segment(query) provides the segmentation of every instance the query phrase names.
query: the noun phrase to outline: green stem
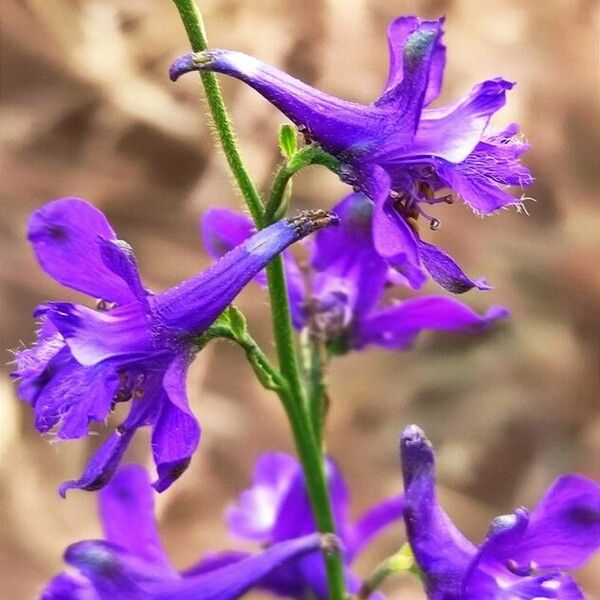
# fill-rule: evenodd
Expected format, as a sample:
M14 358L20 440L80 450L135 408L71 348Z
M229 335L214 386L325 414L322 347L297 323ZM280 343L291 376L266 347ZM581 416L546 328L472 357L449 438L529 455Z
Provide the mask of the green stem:
M265 389L271 390L276 392L280 395L289 393L287 383L282 377L278 370L273 366L268 358L254 339L247 333L241 338L235 335L231 328L216 324L218 325L212 325L198 342L203 346L211 340L217 338L223 338L231 340L238 344L245 352L248 360L254 371L258 379Z
M311 423L307 413L298 404L293 397L280 394L289 421L291 426L297 452L302 465L308 492L318 530L322 532L335 532L335 527L322 452L313 435ZM343 565L340 553L337 551L324 556L325 560L330 600L346 600L346 595Z
M270 194L265 209L265 222L269 224L275 221L279 213L283 200L284 195L286 192L287 185L294 173L290 171L287 162L281 165L274 178Z
M333 172L339 175L340 167L340 163L336 158L326 152L316 144L312 144L298 150L287 160L281 165L274 179L268 201L265 210L265 218L266 224L271 223L281 207L288 183L297 172L308 166L318 164L324 166Z
M319 444L323 446L324 428L325 418L328 406L326 382L327 359L324 354L321 342L315 335L307 331L307 336L305 341L306 363L306 370L308 381L308 404L314 432Z
M223 98L218 81L214 73L210 72L201 72L200 74L212 118L227 161L237 183L242 193L255 224L259 228L264 227L263 204L259 193L248 173L238 148L230 119ZM208 46L202 16L194 0L173 0L180 15L193 51L198 52L206 50Z
M335 526L325 471L324 459L321 447L314 433L297 359L282 258L278 256L270 264L267 269L275 341L281 373L288 384L290 396L280 395L287 413L292 429L297 450L304 472L308 492L318 529L323 533L335 533ZM325 556L330 600L342 600L346 597L344 576L342 560L339 551Z

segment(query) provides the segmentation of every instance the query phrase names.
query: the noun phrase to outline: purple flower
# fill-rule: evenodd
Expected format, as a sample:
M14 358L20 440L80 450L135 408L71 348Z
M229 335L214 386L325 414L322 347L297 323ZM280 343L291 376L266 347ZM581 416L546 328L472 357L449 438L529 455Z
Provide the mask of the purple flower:
M259 457L255 469L251 488L242 493L235 504L229 508L226 515L231 534L241 540L254 542L267 547L312 534L317 531L310 504L301 467L294 458L284 453L268 453ZM349 497L345 482L340 471L332 460L328 458L326 466L335 521L345 567L347 585L350 592L355 593L360 587L360 580L351 571L351 564L376 534L402 516L404 503L401 495L386 500L374 506L356 521L351 521L348 512ZM327 582L322 558L316 554L299 558L272 572L258 582L257 587L282 596L303 599L312 595L322 600L327 600ZM245 553L233 552L213 555L200 563L200 567L207 570L216 566L233 563L245 557ZM372 595L373 600L380 596Z
M507 311L499 306L492 307L485 316L480 316L468 307L454 299L440 296L426 296L407 299L396 304L380 306L386 288L391 281L402 283L404 278L390 268L374 247L372 232L373 204L362 194L354 193L341 200L333 210L340 218L340 226L334 229L319 231L311 248L311 263L313 268L307 286L300 270L289 253L284 255L294 325L299 329L306 327L323 338L332 353L342 353L351 349L358 350L370 345L377 345L391 349L402 349L408 347L422 330L429 329L448 331L471 331L484 329L497 319L507 317ZM250 236L253 231L251 222L243 215L224 209L212 209L203 214L201 230L205 246L212 256L218 257Z
M40 264L47 273L64 285L98 299L96 310L68 302L52 302L39 307L35 314L40 320L37 344L17 352L14 376L19 378L19 395L34 408L36 428L43 433L54 430L59 441L87 436L90 421L105 421L117 402L130 402L130 413L95 454L78 480L65 482L59 490L63 496L69 488L97 489L105 485L114 472L137 428L148 425L153 427L151 443L158 474L154 487L159 491L166 489L186 468L199 442L200 428L189 407L185 389L185 378L188 365L199 348L199 337L223 311L249 280L285 247L316 229L335 221L335 217L323 212L308 213L273 225L250 237L207 270L171 289L155 294L145 289L140 279L132 250L126 243L119 240L103 214L85 201L71 198L50 202L32 215L28 235Z
M100 600L127 599L224 600L237 598L273 570L296 558L313 553L327 546L329 539L314 534L277 544L258 554L249 554L235 564L223 566L208 573L196 573L194 566L187 572L179 573L172 566L161 543L156 527L153 492L145 469L136 465L129 465L121 468L99 495L99 505L105 540L85 540L69 546L65 553L65 561L77 571L60 573L49 582L42 594L42 600Z
M514 84L500 78L488 80L474 87L464 98L439 108L426 108L440 93L447 51L441 40L443 20L427 21L409 16L396 19L389 27L390 68L387 82L381 96L372 105L362 105L333 97L311 87L279 70L242 53L225 50L214 50L182 56L171 65L170 75L173 80L192 70L213 71L232 76L250 85L294 122L306 136L340 161L342 179L368 195L375 205L373 228L375 248L393 266L405 275L415 288L424 282L423 266L446 289L459 294L472 288L489 289L484 280L470 280L453 259L421 238L417 226L417 217L428 220L432 229L439 227L439 220L428 215L423 206L452 202L452 195L441 190L448 187L478 214L487 214L511 205L520 207L522 203L504 190L508 186L525 186L533 183L529 170L519 163L519 157L528 147L519 136L516 124L494 133L489 127L490 117L505 104L505 94Z
M400 448L405 490L405 505L404 517L410 544L417 563L421 569L429 598L439 600L496 600L559 598L565 600L584 599L583 595L573 578L562 571L580 567L600 546L600 485L578 475L568 475L558 478L531 512L519 507L514 514L499 517L494 520L485 541L478 548L463 537L437 502L435 487L434 457L431 445L419 427L411 426L402 435Z

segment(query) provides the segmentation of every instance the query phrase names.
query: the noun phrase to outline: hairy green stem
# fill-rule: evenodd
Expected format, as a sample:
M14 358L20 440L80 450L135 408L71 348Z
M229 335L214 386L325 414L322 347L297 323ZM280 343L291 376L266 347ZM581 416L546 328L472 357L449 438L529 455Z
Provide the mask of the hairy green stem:
M266 224L271 223L281 207L286 188L292 177L299 171L308 166L317 164L324 166L333 172L339 175L340 163L336 158L325 152L319 145L312 144L298 150L281 165L274 179L269 197L265 210L265 220Z
M318 335L311 331L311 325L303 331L301 340L304 371L307 380L308 404L309 413L317 441L323 448L324 438L324 426L328 403L326 380L328 358L325 353L322 343Z
M201 72L200 74L211 115L227 161L257 227L261 229L264 225L263 205L260 195L246 168L238 148L230 119L222 95L218 81L215 74L211 72ZM208 46L202 16L194 0L173 0L178 10L193 51L198 52L206 50Z
M303 467L309 496L319 531L323 533L336 533L322 451L314 435L307 408L305 395L297 360L283 265L281 257L277 257L267 268L274 334L281 375L287 385L278 390L291 425L299 457ZM237 146L230 119L215 74L204 71L201 75L207 100L217 133L228 163L240 189L257 228L263 228L266 223L263 211L263 204L257 189L249 175ZM205 51L208 47L201 14L193 0L173 0L184 24L193 52ZM346 596L343 567L340 552L333 552L325 555L330 600L344 600Z

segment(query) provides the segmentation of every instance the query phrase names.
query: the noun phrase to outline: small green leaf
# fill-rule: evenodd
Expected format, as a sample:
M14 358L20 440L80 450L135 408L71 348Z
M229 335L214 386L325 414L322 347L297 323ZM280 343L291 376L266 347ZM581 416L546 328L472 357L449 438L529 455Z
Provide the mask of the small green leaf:
M260 355L256 352L254 348L246 348L246 355L261 385L266 389L277 391L279 390L279 386L273 377L267 366L263 364Z
M281 202L274 212L272 219L274 222L284 218L288 210L290 205L293 192L292 191L292 187L293 183L291 178L287 183L284 191L281 198Z
M230 305L227 310L228 312L229 324L230 328L236 339L241 341L245 339L247 335L247 324L246 319L242 312L234 306Z
M413 554L409 544L404 544L400 550L394 555L389 558L389 566L391 572L395 572L408 571L413 569L415 565L415 562Z
M279 137L279 145L282 152L283 156L289 159L294 155L297 149L297 134L295 128L289 124L283 124L280 126Z

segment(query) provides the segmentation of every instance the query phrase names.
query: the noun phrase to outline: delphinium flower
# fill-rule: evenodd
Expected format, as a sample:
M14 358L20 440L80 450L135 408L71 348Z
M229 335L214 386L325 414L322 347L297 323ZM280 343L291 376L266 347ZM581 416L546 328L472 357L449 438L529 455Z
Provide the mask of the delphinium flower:
M406 299L395 304L380 305L387 287L393 280L401 284L403 277L391 269L374 247L372 233L373 205L365 195L354 193L341 200L333 209L340 219L339 227L318 232L311 246L311 270L305 282L301 271L290 253L284 254L290 300L294 324L299 329L306 327L325 341L330 351L338 354L353 349L358 350L372 344L391 349L400 349L408 347L420 332L426 329L452 331L479 331L485 329L494 321L507 315L507 310L497 306L492 308L482 317L464 304L452 298L432 295ZM253 234L253 225L246 216L226 209L211 209L204 214L202 220L202 237L207 250L213 257L218 257Z
M254 542L266 547L311 534L317 531L310 504L301 467L296 459L284 453L265 453L257 459L251 487L240 495L236 503L228 508L226 515L230 533L237 539ZM327 459L326 468L335 521L345 568L346 583L350 592L355 593L360 589L360 580L351 570L352 563L373 538L386 527L402 518L404 504L402 494L392 497L377 504L367 511L356 522L349 518L349 494L342 474L332 459ZM283 597L301 600L314 597L323 600L327 600L327 581L321 557L317 554L291 560L284 566L273 571L258 582L257 587ZM244 559L248 553L234 551L216 554L207 557L199 563L200 570L206 571ZM373 600L380 596L372 595Z
M129 402L129 414L93 456L80 478L63 484L59 491L64 495L69 488L98 489L109 481L137 428L148 425L153 427L151 444L158 475L154 486L160 491L166 489L187 467L200 438L200 428L189 406L185 388L186 369L199 348L199 338L254 275L287 246L318 228L334 222L337 218L320 210L279 222L250 237L207 270L173 288L154 295L142 285L131 246L118 239L103 213L83 200L71 198L50 202L34 213L29 224L28 236L40 264L47 273L63 285L99 299L95 309L66 302L50 302L38 308L35 315L40 321L37 341L31 348L17 351L15 377L20 379L18 392L34 409L36 427L41 433L55 431L58 441L87 436L90 421L105 421L117 403Z
M514 514L499 517L494 520L485 541L478 547L465 538L454 525L438 503L436 496L434 454L430 443L418 427L412 425L402 434L400 451L405 488L405 507L404 516L410 545L425 582L428 597L433 600L524 600L554 598L566 600L583 599L584 595L572 577L563 571L580 567L600 546L600 485L579 475L566 475L558 478L531 512L519 507Z
M255 89L293 121L306 136L338 159L342 179L367 195L375 204L373 225L375 248L388 262L405 275L413 287L419 287L425 278L422 266L446 289L458 294L472 288L488 289L485 280L471 280L451 257L421 238L418 226L419 217L428 221L434 230L441 222L427 214L425 206L451 202L457 195L478 214L488 214L510 205L521 206L523 202L506 192L506 186L528 186L533 181L528 169L519 163L519 157L529 147L521 139L514 124L496 132L489 128L490 119L505 103L506 92L515 84L501 78L490 79L477 85L462 99L438 108L426 108L440 94L447 50L442 42L444 20L426 21L408 15L392 22L388 31L390 55L389 76L382 95L371 105L357 104L328 95L248 55L228 50L213 50L182 56L173 63L170 72L172 80L191 70L213 71L237 78Z
M137 465L127 465L119 469L114 477L99 495L99 509L104 535L104 540L85 540L69 546L65 553L65 560L72 570L58 574L47 585L41 596L42 600L137 600L141 599L172 600L232 600L239 597L260 579L293 559L312 553L319 555L319 550L333 549L338 542L331 536L307 535L272 546L259 554L249 554L235 564L212 570L208 573L196 573L194 567L181 573L174 569L160 540L154 514L154 493L145 469Z

